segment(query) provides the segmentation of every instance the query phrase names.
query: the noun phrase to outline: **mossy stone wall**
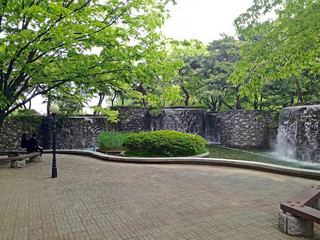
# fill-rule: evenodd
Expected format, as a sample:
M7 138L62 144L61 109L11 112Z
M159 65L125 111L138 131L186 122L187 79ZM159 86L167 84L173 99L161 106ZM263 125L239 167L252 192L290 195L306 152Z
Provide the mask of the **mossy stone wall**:
M161 116L155 117L151 117L147 108L137 108L123 107L118 109L120 122L116 123L112 123L108 122L106 117L89 115L85 116L72 116L57 127L57 149L79 149L94 148L98 146L97 139L98 134L103 131L137 132L144 131L168 129L169 124L171 126L170 130L176 130L184 132L195 133L204 137L208 131L205 130L208 119L206 121L206 111L199 109L169 109L167 116L166 121L161 121ZM269 131L268 126L269 120L261 115L261 112L252 110L238 110L236 111L227 111L216 114L220 121L220 138L221 144L225 146L245 148L256 148L267 147L269 144ZM51 148L52 144L52 137L51 120L43 116L41 122L34 122L23 119L19 119L13 118L6 121L0 133L0 150L11 150L20 148L20 138L23 133L28 133L29 137L35 131L38 135L38 143L46 148ZM157 129L155 128L155 118L158 122ZM176 110L179 114L174 114Z
M22 134L25 133L31 138L32 133L36 133L38 136L38 143L42 145L47 143L45 134L43 134L44 128L45 128L46 118L38 116L42 119L35 121L30 121L24 117L24 119L15 117L6 119L0 131L0 151L11 150L15 150L20 148L20 143Z
M242 148L267 148L269 145L269 132L268 125L271 120L267 117L263 116L260 111L252 110L237 110L235 111L226 111L219 113L220 119L220 140L222 145L224 146Z

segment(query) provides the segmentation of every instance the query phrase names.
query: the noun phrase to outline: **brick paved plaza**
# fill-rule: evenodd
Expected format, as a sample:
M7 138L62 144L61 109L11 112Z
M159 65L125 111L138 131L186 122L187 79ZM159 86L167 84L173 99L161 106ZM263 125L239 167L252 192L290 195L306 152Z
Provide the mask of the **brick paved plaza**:
M98 160L93 158L71 155L57 155L58 178L51 179L51 154L46 154L42 162L29 163L26 168L12 169L6 166L0 166L0 239L108 239L112 240L137 239L147 240L186 239L190 240L211 239L261 239L265 240L278 239L302 239L282 234L278 228L278 207L280 202L304 188L314 184L320 184L318 181L251 170L224 167L192 165L146 165L118 163ZM320 226L315 224L314 239L320 239Z

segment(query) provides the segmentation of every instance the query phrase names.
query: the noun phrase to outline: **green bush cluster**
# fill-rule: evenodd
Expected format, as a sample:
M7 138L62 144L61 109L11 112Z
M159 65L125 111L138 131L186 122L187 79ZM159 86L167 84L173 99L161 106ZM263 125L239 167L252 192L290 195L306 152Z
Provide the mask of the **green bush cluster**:
M203 153L208 152L207 147L208 143L200 136L192 134L178 132L176 131L163 130L161 131L149 132L145 132L131 135L126 137L123 144L125 151L126 155L132 156L153 157L169 157L188 156L195 155Z
M155 109L151 109L149 112L149 114L153 117L157 117L163 113L164 112L162 108L157 108Z
M101 132L98 136L98 141L99 149L104 150L105 150L112 148L122 148L122 147L125 137L133 133L128 132L127 133L121 132L117 132L111 131L113 132Z

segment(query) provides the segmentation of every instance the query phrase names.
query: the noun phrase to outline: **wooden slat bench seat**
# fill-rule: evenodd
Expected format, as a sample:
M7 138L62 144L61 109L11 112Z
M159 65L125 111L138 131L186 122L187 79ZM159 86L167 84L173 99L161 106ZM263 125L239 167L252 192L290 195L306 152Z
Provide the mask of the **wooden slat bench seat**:
M32 152L34 153L29 153L16 156L4 158L0 158L0 161L19 161L34 157L39 156L40 154L40 152Z
M15 152L11 151L7 153L8 157L2 157L0 158L0 162L11 162L11 167L16 168L17 168L21 167L25 165L25 161L23 164L18 165L17 162L18 161L20 161L34 158L40 155L40 152L25 153L21 154L20 152Z
M320 224L320 185L313 185L301 191L280 204L280 229L284 223L286 225L282 231L291 235L309 237L311 237L313 233L313 223L317 223ZM298 226L303 228L296 232L301 232L298 234L290 234L290 229L294 229L296 226L290 226L290 218L295 218L293 222L297 222ZM288 218L281 219L281 213L282 217L287 215L282 215L288 213L293 215Z

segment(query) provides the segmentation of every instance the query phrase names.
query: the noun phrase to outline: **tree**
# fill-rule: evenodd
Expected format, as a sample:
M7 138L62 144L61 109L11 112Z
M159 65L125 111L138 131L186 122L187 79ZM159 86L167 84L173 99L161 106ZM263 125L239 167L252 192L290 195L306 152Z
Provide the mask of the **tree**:
M184 96L184 102L183 100L185 106L189 106L189 102L192 96L195 96L196 91L198 90L201 85L201 77L199 73L200 67L200 60L202 56L206 51L206 46L198 40L192 40L188 41L186 40L182 41L178 41L172 40L170 43L172 53L171 51L170 57L174 59L180 59L184 64L180 66L177 76L173 78L173 85L176 85L180 87Z
M241 50L242 59L237 65L237 67L230 79L237 85L246 83L245 88L246 92L255 94L263 85L263 83L275 80L284 79L291 77L294 79L298 93L301 92L300 85L300 78L303 71L308 70L312 75L320 75L319 60L320 47L319 43L320 17L320 0L255 0L253 6L248 9L246 13L240 15L235 21L238 33L244 36L248 42ZM261 17L273 10L277 17L275 21L269 20L262 22ZM254 38L258 35L262 37L257 42Z
M198 92L198 96L206 105L211 111L218 111L223 104L230 109L241 108L240 102L239 87L233 87L231 83L226 82L234 70L236 62L240 61L240 53L239 51L242 43L227 35L220 35L224 38L212 41L207 47L208 53L201 58L201 73L203 77L203 83ZM229 101L225 101L228 95L233 95L233 100Z
M133 74L137 68L136 63L140 61L145 61L149 64L154 64L158 59L158 55L163 55L164 47L158 28L164 23L167 15L166 4L172 0L141 0L137 1L129 0L124 1L110 0L104 4L99 0L56 0L52 1L46 0L2 0L0 4L0 125L9 114L36 96L45 95L54 89L58 92L68 83L71 87L82 89L91 88L99 90L99 86L110 84L109 79L118 79L124 82L130 82L133 78ZM99 47L100 53L90 54L90 51ZM156 69L152 68L147 70L153 71ZM97 76L103 76L97 80Z

